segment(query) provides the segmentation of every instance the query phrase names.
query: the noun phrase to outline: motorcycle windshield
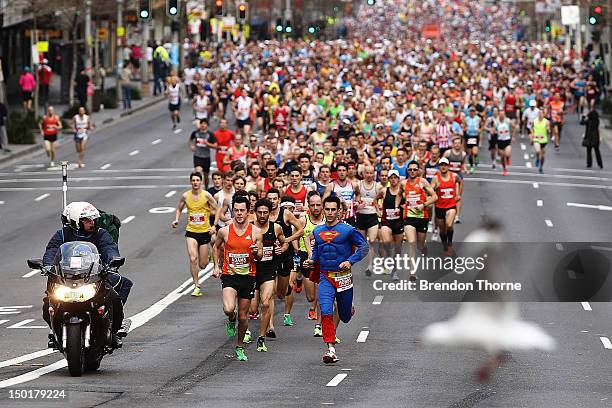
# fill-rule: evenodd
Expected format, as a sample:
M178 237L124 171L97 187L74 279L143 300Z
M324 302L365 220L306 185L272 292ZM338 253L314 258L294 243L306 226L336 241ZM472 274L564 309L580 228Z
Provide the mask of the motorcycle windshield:
M92 243L79 241L75 241L62 244L60 248L57 259L58 265L65 277L80 275L95 275L99 273L100 265L99 261L100 257L96 247Z

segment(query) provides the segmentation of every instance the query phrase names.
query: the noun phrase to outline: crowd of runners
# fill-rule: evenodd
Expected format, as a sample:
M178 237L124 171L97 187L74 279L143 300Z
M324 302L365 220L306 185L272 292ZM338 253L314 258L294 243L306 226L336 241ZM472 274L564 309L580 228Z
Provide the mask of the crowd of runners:
M444 256L453 256L454 225L461 222L463 183L483 165L507 175L511 165L513 143L521 135L532 143L538 172L543 172L547 144L560 150L565 114L585 115L602 93L597 63L590 54L581 55L553 43L517 41L517 14L505 3L487 9L478 2L438 1L379 2L377 7L363 7L350 25L350 38L326 41L294 40L251 42L241 47L228 42L216 48L192 44L188 54L190 64L181 77L171 73L167 92L173 128L180 122L181 102L190 101L195 129L188 140L193 156L192 189L182 195L172 226L177 227L183 208L188 209L187 248L194 285L193 297L202 295L197 272L208 264L212 248L214 275L221 277L228 336L237 337L236 355L239 360L247 360L243 344L252 341L248 320L260 320L256 351L267 352L266 338L275 338L274 298L284 300L283 326L293 326L292 308L295 295L303 291L310 306L307 318L314 322L313 336L322 337L328 347L323 362L337 362L335 328L352 317L352 266L363 258L366 276L372 273L372 256L394 256L406 242L410 257L427 252L427 235L443 244ZM401 23L418 15L437 17L440 38L423 38L420 23L406 28ZM384 271L398 280L395 270Z

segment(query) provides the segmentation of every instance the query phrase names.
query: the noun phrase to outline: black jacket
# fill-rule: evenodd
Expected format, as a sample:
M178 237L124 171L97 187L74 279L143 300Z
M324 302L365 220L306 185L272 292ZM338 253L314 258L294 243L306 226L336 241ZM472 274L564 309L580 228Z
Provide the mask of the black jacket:
M594 147L599 146L600 141L599 128L599 118L598 114L596 110L593 110L588 113L585 126L586 126L584 140L583 145L586 147Z
M98 250L102 262L107 263L111 261L113 257L118 257L120 256L117 245L110 234L104 228L98 228L95 233L86 236L78 235L73 232L68 227L57 231L50 240L46 247L45 253L43 257L43 265L53 265L59 247L65 242L80 241L85 241L94 244Z

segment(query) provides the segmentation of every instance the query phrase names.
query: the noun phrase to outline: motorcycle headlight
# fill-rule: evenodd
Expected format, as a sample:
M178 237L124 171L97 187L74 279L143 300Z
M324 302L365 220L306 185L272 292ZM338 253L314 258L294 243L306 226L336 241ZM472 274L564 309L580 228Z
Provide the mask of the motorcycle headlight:
M95 296L96 292L96 284L88 284L79 287L73 288L62 285L56 285L53 291L53 295L55 299L59 301L70 302L83 302L89 300Z

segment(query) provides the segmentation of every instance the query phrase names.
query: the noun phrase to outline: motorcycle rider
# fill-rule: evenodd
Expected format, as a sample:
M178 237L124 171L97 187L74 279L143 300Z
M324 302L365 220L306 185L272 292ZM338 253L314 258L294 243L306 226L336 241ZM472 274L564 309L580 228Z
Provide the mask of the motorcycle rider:
M78 241L85 241L94 244L98 250L102 262L107 264L115 257L120 256L117 244L109 233L104 229L96 226L95 220L100 217L99 211L91 204L87 202L73 202L66 206L62 214L62 223L63 227L54 234L47 245L43 259L43 270L48 270L54 265L55 257L61 245L67 242ZM110 272L107 276L107 282L114 290L110 290L110 296L113 303L113 346L118 349L122 344L121 337L127 336L127 321L123 323L123 306L127 301L133 283L127 278L120 275L116 272ZM43 297L43 318L50 326L49 305L48 297L50 288L46 289L47 296ZM54 347L53 340L50 336L49 347Z

